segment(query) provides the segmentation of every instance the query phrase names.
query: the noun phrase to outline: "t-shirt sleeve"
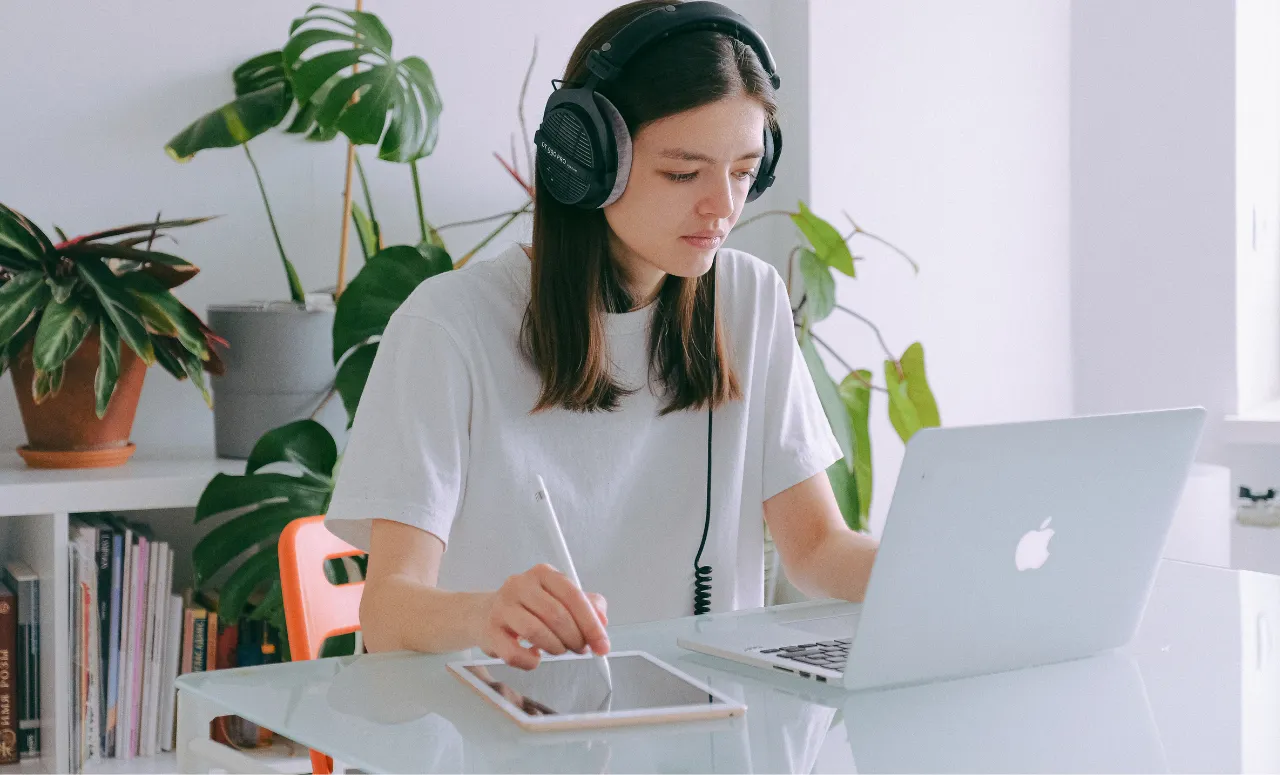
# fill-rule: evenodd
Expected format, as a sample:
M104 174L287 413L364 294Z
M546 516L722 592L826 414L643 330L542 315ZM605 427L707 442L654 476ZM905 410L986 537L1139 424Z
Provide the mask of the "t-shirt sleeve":
M772 298L765 290L763 304L773 304L774 309L768 362L766 366L764 397L763 499L765 500L815 475L842 458L843 454L827 419L795 335L792 314L785 285L776 271L771 273L774 280ZM769 320L767 312L761 318Z
M354 546L368 551L373 518L396 521L427 530L447 544L450 529L459 508L467 471L472 387L461 349L447 330L429 319L398 313L392 316L381 340L348 437L325 522L331 532Z

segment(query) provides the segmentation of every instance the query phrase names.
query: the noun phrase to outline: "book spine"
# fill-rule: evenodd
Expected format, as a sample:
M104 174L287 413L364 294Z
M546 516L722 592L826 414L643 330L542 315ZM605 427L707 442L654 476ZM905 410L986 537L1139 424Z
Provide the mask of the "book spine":
M143 658L145 654L145 626L146 620L150 549L149 541L144 537L139 537L138 586L132 626L134 631L133 648L130 658L132 665L129 712L130 716L128 747L130 757L139 755L138 743L140 730L143 674Z
M188 607L184 607L183 615L182 652L179 674L186 674L193 671L193 650L192 646L194 634L194 611Z
M111 581L106 681L107 679L106 752L110 758L116 755L116 733L118 718L119 676L121 619L124 577L124 534L117 528L112 535Z
M18 612L16 596L6 587L0 587L0 764L10 764L19 762L17 687L16 660Z
M207 612L203 610L197 610L194 615L192 643L193 650L192 667L192 672L201 672L206 670L206 650Z
M101 524L97 532L96 560L97 576L96 594L98 610L98 657L96 661L99 688L95 697L98 707L99 730L98 741L100 754L105 755L108 749L108 712L106 684L109 674L111 587L111 566L113 530L105 524Z

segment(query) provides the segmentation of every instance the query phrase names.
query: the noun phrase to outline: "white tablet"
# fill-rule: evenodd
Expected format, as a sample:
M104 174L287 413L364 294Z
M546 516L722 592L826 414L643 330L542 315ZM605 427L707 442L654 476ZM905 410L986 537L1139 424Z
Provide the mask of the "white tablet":
M721 718L745 714L746 706L643 651L619 651L607 655L612 681L612 690L591 654L545 655L537 668L529 671L511 667L499 659L451 662L446 665L451 672L527 730L538 731L591 728Z

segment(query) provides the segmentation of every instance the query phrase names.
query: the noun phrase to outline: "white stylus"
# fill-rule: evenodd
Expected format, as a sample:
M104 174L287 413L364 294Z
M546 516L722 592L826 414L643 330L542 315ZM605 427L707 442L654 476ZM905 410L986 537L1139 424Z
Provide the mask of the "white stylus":
M536 475L538 488L533 499L542 506L542 511L548 523L553 549L558 555L556 564L577 588L582 588L556 516L548 491L541 475ZM600 667L611 692L612 684L611 671L606 658L602 655L595 654L594 659ZM596 615L593 607L593 616Z

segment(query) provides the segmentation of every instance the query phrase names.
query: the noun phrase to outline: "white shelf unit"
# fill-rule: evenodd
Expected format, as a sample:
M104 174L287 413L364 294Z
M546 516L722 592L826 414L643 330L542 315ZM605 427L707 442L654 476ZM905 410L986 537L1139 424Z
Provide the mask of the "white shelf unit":
M210 451L182 449L140 449L128 463L117 468L73 470L38 470L27 467L16 452L0 453L0 544L4 561L19 559L27 562L40 579L40 648L42 739L42 758L0 768L0 774L38 772L69 772L70 713L69 608L67 553L70 514L89 511L131 511L174 508L194 508L206 484L218 473L243 474L245 462L215 458ZM153 771L146 758L102 763L108 771Z

